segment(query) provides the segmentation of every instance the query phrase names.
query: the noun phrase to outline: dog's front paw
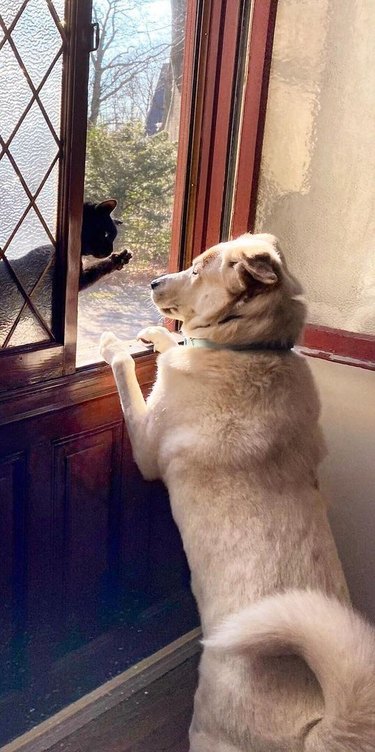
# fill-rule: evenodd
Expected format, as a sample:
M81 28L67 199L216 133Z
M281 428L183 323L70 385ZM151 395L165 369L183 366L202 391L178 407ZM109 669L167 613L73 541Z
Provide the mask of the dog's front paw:
M111 332L104 332L101 336L99 349L101 357L111 366L118 362L121 362L134 365L134 362L126 343L117 338L118 337Z
M162 353L171 347L176 345L176 342L173 336L165 327L159 326L150 326L141 330L137 335L137 339L147 344L153 344L156 351Z
M127 264L128 264L132 257L132 253L126 249L122 251L118 252L112 252L111 256L115 270L120 270Z

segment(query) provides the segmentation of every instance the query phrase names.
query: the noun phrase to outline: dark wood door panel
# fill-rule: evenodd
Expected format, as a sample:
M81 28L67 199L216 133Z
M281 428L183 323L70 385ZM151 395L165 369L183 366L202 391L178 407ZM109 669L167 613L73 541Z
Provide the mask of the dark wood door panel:
M101 601L105 600L110 574L110 567L114 565L118 525L118 511L121 500L121 467L122 423L118 422L110 426L101 427L76 437L53 442L52 461L54 480L52 502L53 509L55 549L60 579L58 590L62 595L62 619L70 624L70 628L90 626Z
M136 465L131 458L131 445L125 429L123 440L122 470L123 476L123 504L121 510L121 520L119 530L120 534L119 541L119 574L121 583L125 590L136 591L146 591L150 575L150 561L149 557L151 526L150 520L152 501L151 484L143 480Z
M19 674L17 669L22 653L22 633L25 616L26 593L25 586L26 559L25 512L26 499L25 476L25 456L21 453L4 457L0 463L0 545L1 549L0 582L1 605L0 612L0 660L2 664L8 667L8 671L0 671L0 694L18 684Z
M0 426L0 457L23 450L27 450L36 445L41 445L47 441L61 440L65 438L82 435L86 431L94 430L99 427L122 421L121 410L117 394L110 394L80 404L66 405L57 410L53 410L22 420Z
M2 638L5 643L11 639L12 633L12 626L13 572L15 564L14 535L14 519L16 503L16 495L14 487L14 460L9 460L1 463L0 468L0 536L2 553L1 557L0 578L0 591L2 595L2 607L0 615L0 626Z
M67 383L52 388L50 410L42 394L39 409L31 394L25 395L26 410L12 394L16 413L3 413L0 423L0 630L0 744L44 718L196 625L197 619L188 585L188 571L179 535L171 515L167 493L162 484L143 481L133 460L117 394L106 372L103 383L87 375L89 386L73 378L70 392ZM140 379L143 390L148 392L152 379L151 367L144 363Z
M59 412L59 421L46 415L1 429L2 449L22 449L18 453L6 454L0 458L0 545L1 549L0 590L1 663L4 670L0 674L8 678L2 688L15 690L32 676L39 674L67 651L92 638L103 629L103 613L114 598L113 585L119 565L119 520L122 503L122 487L123 421L117 403L112 399L107 411L88 404ZM103 422L103 413L108 420L116 416L117 420L97 426L98 420ZM125 466L131 460L130 455L124 462Z

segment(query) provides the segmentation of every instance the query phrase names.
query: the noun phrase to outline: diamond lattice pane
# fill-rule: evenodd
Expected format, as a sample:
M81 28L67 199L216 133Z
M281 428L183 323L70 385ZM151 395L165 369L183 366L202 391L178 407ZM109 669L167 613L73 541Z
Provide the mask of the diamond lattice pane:
M4 260L0 258L0 288L1 292L0 299L0 347L2 347L11 328L24 303L24 298L17 288L9 273Z
M53 283L55 271L55 253L54 251L52 262L42 277L41 281L38 283L36 288L30 297L34 306L36 307L39 313L43 316L43 320L52 331L52 303Z
M31 192L34 193L40 184L51 163L56 156L58 149L56 142L38 105L35 101L30 110L25 118L11 143L10 148L11 153L16 162L19 169Z
M40 247L46 246L53 248L50 239L38 217L34 209L31 209L20 226L6 251L6 256L11 262L15 259L25 259L31 253L36 253Z
M64 19L65 7L65 0L54 0L53 5L60 19L62 20Z
M0 213L0 244L2 248L8 239L29 203L28 197L23 188L19 178L14 169L7 156L4 154L0 162L0 184L1 190ZM30 249L30 243L27 248Z
M59 164L57 162L51 172L37 198L36 203L53 236L55 237L57 215L58 201L57 202L58 194Z
M2 0L1 5L1 15L8 28L13 21L20 9L24 1L25 0Z
M20 226L8 248L6 254L10 266L26 294L31 298L34 306L49 328L51 328L52 318L52 298L54 265L56 252L35 211L32 208ZM22 318L20 329L23 333L22 337L26 336L27 331L36 331L34 325L26 324L26 314ZM14 317L19 312L14 308ZM40 341L40 336L38 333L38 339L33 341ZM12 337L13 345L16 340ZM34 238L31 245L30 238Z
M2 138L6 141L13 131L18 121L31 99L32 94L23 71L20 66L14 54L9 42L5 42L0 51L0 110L1 114L0 125L0 131Z
M0 177L1 191L0 214L0 247L5 253L9 269L5 261L0 261L0 347L10 347L32 343L49 341L50 336L39 319L51 330L53 281L56 251L55 246L58 196L62 79L62 47L65 36L63 25L65 0L58 0L54 3L46 0L2 0L0 12L8 30L14 21L10 39L6 40L0 50L0 133L6 145L0 149Z
M61 104L62 88L61 84L62 80L62 57L60 56L53 67L40 92L40 99L54 128L56 133L58 134L60 130L61 108Z
M15 27L12 37L26 69L35 86L39 84L56 54L61 47L62 39L46 3L39 0L30 0Z
M46 242L34 248L24 255L17 258L10 258L8 252L6 255L11 267L15 273L25 292L30 295L36 283L47 266L54 257L55 251L54 247ZM13 242L17 243L17 233ZM45 312L40 311L44 319Z
M21 346L27 344L48 342L50 338L43 328L34 316L30 309L26 306L14 331L7 344L7 347Z

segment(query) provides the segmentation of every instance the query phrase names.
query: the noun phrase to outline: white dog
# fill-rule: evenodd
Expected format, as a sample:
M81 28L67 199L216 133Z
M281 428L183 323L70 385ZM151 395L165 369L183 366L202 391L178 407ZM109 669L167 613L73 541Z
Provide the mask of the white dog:
M350 608L346 586L317 482L317 467L325 450L318 426L319 402L306 360L291 349L303 325L305 311L298 282L291 276L273 235L245 235L204 252L187 271L163 276L152 282L153 298L162 314L182 321L187 346L176 346L173 336L160 326L141 331L140 338L153 342L159 352L157 381L145 404L127 347L111 334L102 334L101 353L113 369L136 462L145 479L162 478L168 487L174 517L179 527L192 573L192 587L199 606L205 643L190 735L190 752L375 752L375 631Z

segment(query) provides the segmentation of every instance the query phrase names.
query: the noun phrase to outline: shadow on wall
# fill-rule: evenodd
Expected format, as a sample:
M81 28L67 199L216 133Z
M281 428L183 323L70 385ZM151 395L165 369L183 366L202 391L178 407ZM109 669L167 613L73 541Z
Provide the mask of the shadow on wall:
M322 491L327 497L330 508L330 518L335 538L348 582L353 604L375 621L375 471L375 372L311 358L309 362L319 389L322 403L322 424L327 443L329 455L322 464L321 475Z

